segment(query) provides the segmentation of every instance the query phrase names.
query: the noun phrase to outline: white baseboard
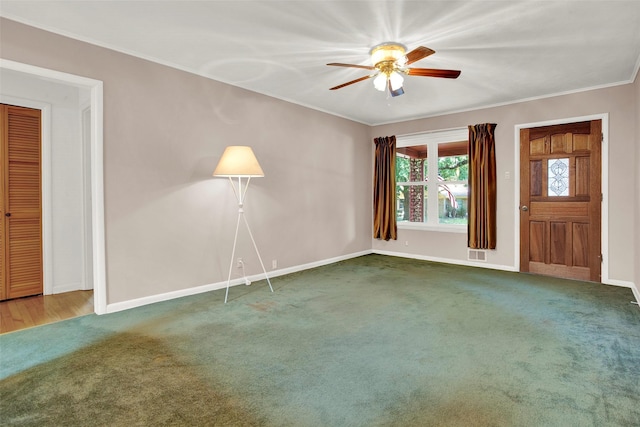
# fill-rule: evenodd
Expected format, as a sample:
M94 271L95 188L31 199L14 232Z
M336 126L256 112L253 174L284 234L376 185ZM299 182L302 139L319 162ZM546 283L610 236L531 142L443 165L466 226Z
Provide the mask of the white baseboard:
M635 284L631 282L627 282L617 281L617 283L607 283L612 285L617 286L627 287L631 289L634 297L635 299L635 303L638 304L639 309L640 307L640 290L636 286Z
M606 281L602 282L603 284L629 288L634 289L635 287L633 283L632 282L619 280L613 279L609 279Z
M633 282L613 279L609 279L605 282L602 283L608 285L630 288L631 289L634 296L635 300L636 303L640 303L640 292Z
M341 256L310 263L288 268L283 269L275 270L269 273L269 278L293 273L318 267L331 264L345 260L371 254L372 252L371 250L367 250L359 252ZM260 274L255 276L257 280L264 279L264 274Z
M322 260L297 266L274 270L268 273L270 279L276 277L310 269L373 253L377 254L429 261L483 268L506 271L517 272L518 270L513 266L493 264L488 264L484 262L475 262L404 253L398 252L375 250L367 250L359 252ZM178 298L226 288L228 282L224 281L191 288L115 303L107 305L107 313L111 313ZM605 284L610 285L626 287L631 289L637 302L640 302L640 293L632 282L614 280L610 280ZM230 286L245 285L244 277L231 280ZM251 281L257 281L265 279L265 275L263 273L247 277Z
M632 286L631 288L634 295L635 301L638 306L639 309L640 307L640 291L637 286Z
M484 262L476 262L426 256L406 253L377 250L373 250L372 253L422 260L438 262L450 264L470 266L474 267L485 268L508 271L517 272L520 270L515 267L506 265L488 264ZM631 288L636 302L640 302L640 291L633 282L611 279L609 279L602 284Z
M112 313L155 303L198 294L215 290L227 288L227 281L214 283L150 296L111 304L107 304L107 313ZM371 250L359 252L322 260L306 264L270 271L268 275L270 279L276 277L318 267L361 256L371 254ZM230 286L245 285L244 277L230 280ZM246 277L251 281L256 281L265 279L265 273Z
M449 264L469 266L490 269L517 272L518 270L513 266L495 264L491 264L484 262L476 262L465 260L461 260L428 256L413 254L380 250L375 250L371 253L400 257L420 260L437 262Z

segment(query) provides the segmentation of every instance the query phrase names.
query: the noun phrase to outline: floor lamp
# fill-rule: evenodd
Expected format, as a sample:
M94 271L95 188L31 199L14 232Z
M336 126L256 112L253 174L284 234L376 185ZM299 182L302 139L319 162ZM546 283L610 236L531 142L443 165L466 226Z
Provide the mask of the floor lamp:
M238 214L232 251L225 297L225 304L227 301L229 288L241 218L245 224L269 286L272 293L273 291L272 286L248 223L244 215L244 204L251 177L264 177L264 173L257 160L250 146L228 146L225 150L213 174L216 177L228 177L231 184L238 203ZM243 178L246 180L243 188ZM237 184L233 181L237 177Z

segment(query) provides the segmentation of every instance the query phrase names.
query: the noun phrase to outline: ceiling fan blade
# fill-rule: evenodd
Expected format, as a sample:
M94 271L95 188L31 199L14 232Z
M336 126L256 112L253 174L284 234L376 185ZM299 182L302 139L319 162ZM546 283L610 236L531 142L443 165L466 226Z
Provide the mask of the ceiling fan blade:
M334 87L330 88L330 90L334 90L339 89L352 84L368 79L374 76L376 74L372 74L372 75L365 76L342 84Z
M353 64L335 63L330 63L325 65L332 66L338 66L345 67L360 68L369 70L373 70L376 68L372 66L358 65Z
M412 63L427 57L435 53L435 51L426 47L420 46L406 54L407 61L405 65L408 65Z
M407 75L434 77L449 78L456 79L462 71L458 70L432 69L422 68L410 68L406 70Z

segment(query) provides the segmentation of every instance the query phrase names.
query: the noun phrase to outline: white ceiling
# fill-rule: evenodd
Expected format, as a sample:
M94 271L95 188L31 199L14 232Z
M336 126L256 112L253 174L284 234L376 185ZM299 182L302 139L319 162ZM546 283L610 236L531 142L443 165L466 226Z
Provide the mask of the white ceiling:
M640 1L303 1L88 1L70 0L64 1L0 0L0 16L202 75L220 81L367 124L379 124L437 115L599 87L633 82L640 65ZM434 55L415 63L412 67L458 69L463 73L455 80L413 76L405 77L405 94L394 98L375 90L371 80L329 92L330 87L367 75L367 70L325 66L329 61L369 65L368 51L372 46L387 41L401 42L410 50L421 45L437 51Z

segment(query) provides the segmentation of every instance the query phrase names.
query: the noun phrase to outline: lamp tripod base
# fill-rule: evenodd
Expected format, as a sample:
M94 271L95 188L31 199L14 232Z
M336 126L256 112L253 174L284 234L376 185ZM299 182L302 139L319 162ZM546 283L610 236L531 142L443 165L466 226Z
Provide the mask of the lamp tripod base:
M273 289L262 259L248 223L244 214L244 210L241 204L239 206L238 215L235 232L234 241L229 269L229 273L228 277L224 303L227 304L231 276L235 254L240 223L242 218L248 232L254 248L257 255L264 274L271 292L273 292ZM245 284L251 284L246 277L245 276Z

